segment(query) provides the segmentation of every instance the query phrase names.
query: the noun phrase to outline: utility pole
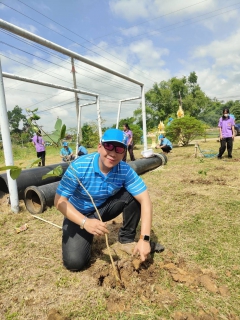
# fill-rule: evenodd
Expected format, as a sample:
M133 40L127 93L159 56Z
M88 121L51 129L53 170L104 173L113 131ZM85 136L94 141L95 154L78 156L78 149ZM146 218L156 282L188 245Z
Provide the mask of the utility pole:
M76 72L74 64L74 59L71 57L72 70L71 71L73 75L73 78L74 88L77 89L76 78ZM77 120L79 117L79 99L77 94L75 91L74 95L75 93L75 98L76 110ZM82 139L82 131L80 126L79 138L80 142ZM77 143L79 142L78 140Z

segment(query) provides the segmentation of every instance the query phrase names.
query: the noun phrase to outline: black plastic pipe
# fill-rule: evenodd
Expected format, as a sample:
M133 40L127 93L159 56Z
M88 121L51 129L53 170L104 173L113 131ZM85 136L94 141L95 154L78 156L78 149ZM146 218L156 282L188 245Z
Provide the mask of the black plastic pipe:
M68 166L68 163L66 163L62 162L62 163L55 164L42 167L38 167L24 170L23 169L19 176L16 180L17 181L17 185L18 195L19 199L24 199L24 192L27 187L32 185L37 186L45 185L51 183L59 181L61 178L61 176L54 177L50 177L46 179L42 179L42 176L46 174L53 169L58 166L61 165L63 169L63 173L65 172ZM0 191L4 192L5 193L9 193L7 175L6 173L0 175Z
M47 207L52 207L54 203L54 199L59 182L60 181L41 186L38 187L34 186L30 186L26 188L24 193L25 197L24 196L25 205L28 211L33 214L37 214L41 213L46 210Z
M45 185L43 185L38 187L34 186L30 186L25 189L24 195L24 199L26 207L29 212L33 214L37 214L41 213L46 210L47 207L51 207L54 203L54 199L56 191L59 181ZM167 158L165 154L155 154L155 156L148 158L144 158L129 162L128 163L133 169L135 171L139 174L149 171L167 163Z
M128 163L132 168L133 170L137 172L137 174L141 174L145 172L149 171L167 163L167 158L165 154L162 153L158 154L153 154L155 155L148 158L143 158L133 161L128 162Z

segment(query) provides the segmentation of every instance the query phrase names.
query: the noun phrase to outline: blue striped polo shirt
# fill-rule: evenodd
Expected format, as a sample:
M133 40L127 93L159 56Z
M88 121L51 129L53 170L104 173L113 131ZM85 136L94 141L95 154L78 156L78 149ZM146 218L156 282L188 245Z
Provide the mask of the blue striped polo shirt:
M84 189L79 183L79 180L85 188L90 194L94 201L97 208L102 204L111 196L118 192L123 187L131 194L134 196L141 193L147 189L145 184L141 178L137 174L127 163L120 161L106 176L101 172L99 166L99 153L93 153L88 155L83 155L72 162L59 183L56 193L67 198L70 203L79 211L83 214L91 212L95 210L90 198Z

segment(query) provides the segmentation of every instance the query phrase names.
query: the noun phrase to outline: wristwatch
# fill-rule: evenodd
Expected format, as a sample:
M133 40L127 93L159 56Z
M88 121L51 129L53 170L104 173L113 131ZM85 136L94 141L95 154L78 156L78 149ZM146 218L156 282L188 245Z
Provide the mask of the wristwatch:
M140 235L140 239L143 239L145 241L150 242L150 236L148 235Z
M84 229L84 225L87 219L86 216L82 221L80 225L80 228L83 229Z

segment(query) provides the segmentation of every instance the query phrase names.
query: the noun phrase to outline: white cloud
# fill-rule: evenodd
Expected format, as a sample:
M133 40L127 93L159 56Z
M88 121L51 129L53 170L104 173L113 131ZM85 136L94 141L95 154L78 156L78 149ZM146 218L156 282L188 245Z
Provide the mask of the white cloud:
M214 58L218 58L225 57L230 54L230 55L237 54L240 52L240 43L239 39L240 33L240 29L238 30L237 30L231 35L227 38L225 38L221 40L217 40L213 41L209 44L204 46L199 46L194 49L193 54L192 53L193 58L205 57L209 56ZM227 64L227 59L226 62Z
M144 68L153 68L162 67L166 63L160 58L164 55L168 55L169 54L169 50L165 48L156 48L151 40L143 40L141 41L132 43L129 47L129 49L132 53L136 55L140 62L140 65Z
M180 16L192 14L196 12L198 13L203 12L207 10L212 10L217 7L218 3L217 0L209 0L197 1L193 3L192 0L186 0L182 1L176 0L140 0L142 1L134 0L110 0L109 3L110 8L115 15L121 16L130 21L133 21L141 18L152 20L159 18L163 16L171 18L175 16Z
M59 29L57 25L52 23L48 23L47 26L49 28L54 31L56 31L60 33L61 32L60 27Z
M110 0L109 3L110 8L112 12L119 16L121 16L130 21L134 20L138 18L147 18L149 14L148 9L149 0L140 0L142 1L136 0L130 0L132 1L126 0Z
M136 36L144 31L143 30L143 29L137 26L133 26L135 27L124 29L120 29L122 35L131 37Z
M231 23L239 21L238 20L238 13L237 9L231 8L226 9L228 8L222 10L211 13L208 15L201 17L199 17L199 24L205 27L213 32L216 32L221 28L222 24L222 23L227 24L231 19Z

